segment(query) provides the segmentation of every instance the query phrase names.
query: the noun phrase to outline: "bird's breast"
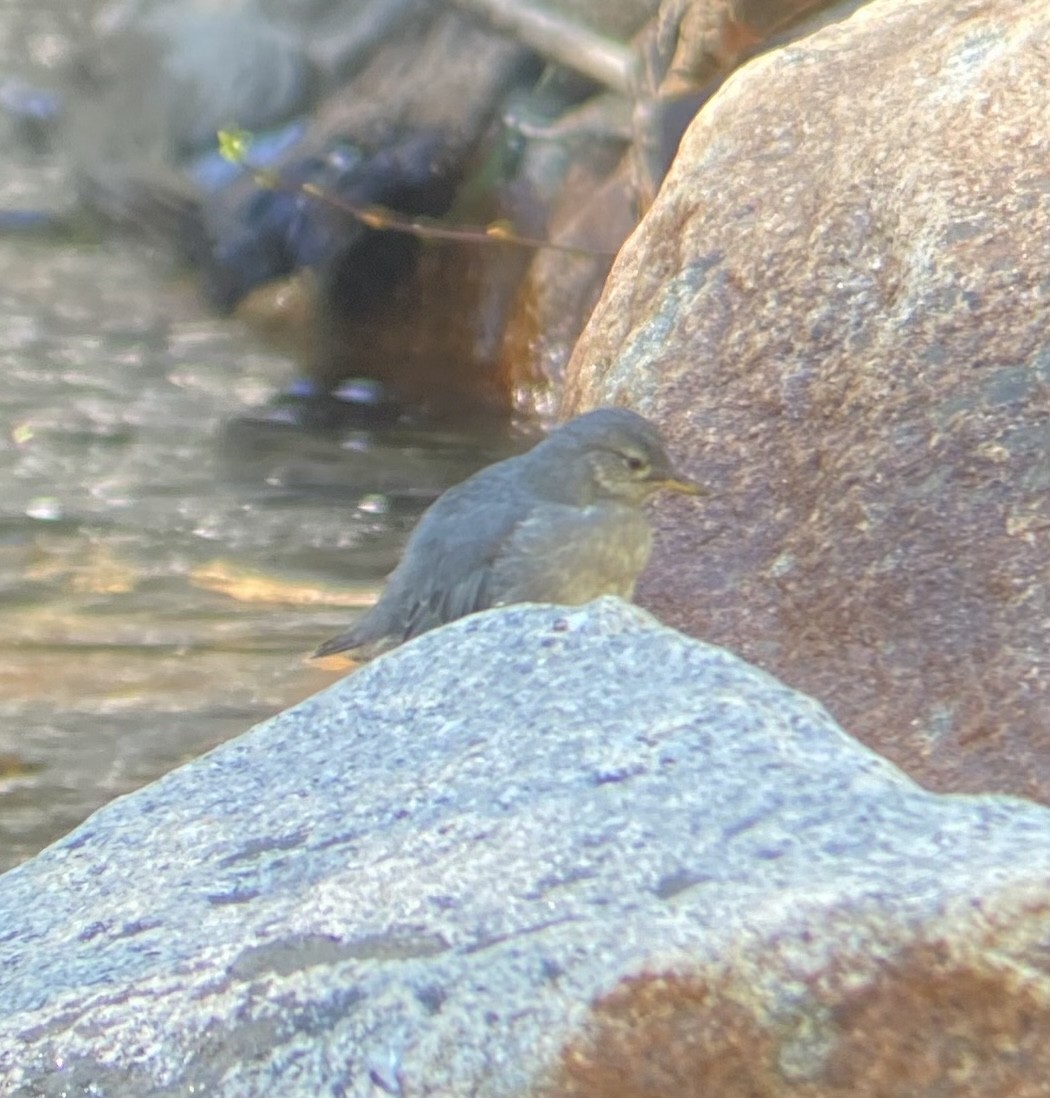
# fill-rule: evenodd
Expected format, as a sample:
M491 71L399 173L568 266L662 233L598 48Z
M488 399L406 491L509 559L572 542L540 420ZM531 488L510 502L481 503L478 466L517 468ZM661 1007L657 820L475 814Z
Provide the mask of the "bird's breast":
M545 602L578 605L608 593L631 599L637 579L649 559L652 541L650 525L639 508L615 503L604 503L583 507L553 504L537 507L517 529L495 564L494 602L498 603Z

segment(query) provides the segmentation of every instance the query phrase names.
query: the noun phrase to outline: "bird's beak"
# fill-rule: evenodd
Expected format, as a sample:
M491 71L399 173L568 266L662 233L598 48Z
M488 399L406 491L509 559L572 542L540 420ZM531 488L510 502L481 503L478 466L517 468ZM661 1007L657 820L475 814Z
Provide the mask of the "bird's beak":
M691 496L704 496L710 494L707 488L693 480L676 474L659 482L657 487L661 489Z

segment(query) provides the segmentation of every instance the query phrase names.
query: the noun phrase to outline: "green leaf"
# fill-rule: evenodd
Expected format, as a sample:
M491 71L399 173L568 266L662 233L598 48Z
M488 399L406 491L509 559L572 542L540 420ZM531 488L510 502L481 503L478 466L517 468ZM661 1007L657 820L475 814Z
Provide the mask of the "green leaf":
M220 130L217 134L218 149L221 156L228 162L239 165L245 165L248 155L254 136L248 131L234 127Z

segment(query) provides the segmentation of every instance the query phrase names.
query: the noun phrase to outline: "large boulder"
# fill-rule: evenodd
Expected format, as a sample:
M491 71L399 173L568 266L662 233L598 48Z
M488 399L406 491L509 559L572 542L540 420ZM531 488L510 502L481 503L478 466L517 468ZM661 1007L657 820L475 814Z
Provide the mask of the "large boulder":
M1042 49L1050 29L1050 7L1016 1L876 0L850 18L747 65L727 82L694 123L655 205L621 254L569 368L565 414L596 404L627 402L660 421L689 472L718 486L704 522L676 510L639 599L680 629L730 647L825 702L844 726L939 791L999 790L1050 799L1050 583L1050 365L1046 333L1050 324L1050 208L1046 201L1050 132Z
M316 1098L321 1095L624 1096L1034 1098L1047 1092L1050 1019L1050 813L1038 806L998 796L959 798L929 794L841 731L818 705L723 651L685 638L612 598L584 608L520 607L477 615L425 636L254 731L102 810L69 837L0 880L0 1094L14 1096Z

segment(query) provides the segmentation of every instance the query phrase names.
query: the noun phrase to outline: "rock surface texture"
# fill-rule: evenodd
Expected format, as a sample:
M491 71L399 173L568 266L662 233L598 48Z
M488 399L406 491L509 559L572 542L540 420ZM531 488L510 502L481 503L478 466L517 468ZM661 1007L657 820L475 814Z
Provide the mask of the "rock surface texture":
M669 623L741 654L825 702L838 721L925 783L941 791L1008 791L1050 800L1050 492L1050 104L1043 89L1050 8L1014 0L876 0L853 16L742 68L694 122L657 202L621 254L570 366L564 414L599 404L625 402L660 422L691 475L719 484L720 496L700 525L677 509L664 523L663 549L639 590L640 601Z
M642 612L611 599L577 610L526 606L479 615L423 637L230 744L102 810L68 838L0 880L0 1094L7 1096L269 1096L680 1096L838 1098L1036 1098L1050 1076L1050 816L1042 807L1000 796L956 798L928 793L842 732L819 706L724 652L667 630Z

